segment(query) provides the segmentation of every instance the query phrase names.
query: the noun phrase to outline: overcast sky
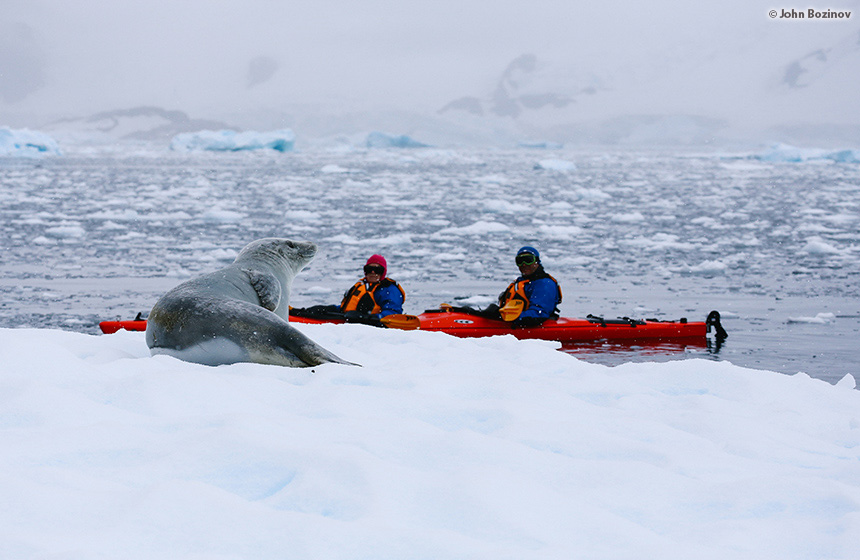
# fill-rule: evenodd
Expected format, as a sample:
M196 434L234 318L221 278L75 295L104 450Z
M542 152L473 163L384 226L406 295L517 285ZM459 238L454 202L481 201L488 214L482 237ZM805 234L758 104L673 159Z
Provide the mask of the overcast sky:
M373 108L435 110L454 98L491 92L508 63L524 53L535 53L549 76L576 87L594 77L616 88L652 76L680 72L672 86L682 102L685 95L701 97L694 84L683 84L689 65L711 60L728 73L734 55L742 66L751 48L766 63L771 57L776 76L794 48L799 53L827 37L860 30L860 13L847 22L789 22L768 20L767 9L778 6L771 0L728 0L721 2L695 2L620 0L577 2L573 0L436 0L425 2L370 0L147 0L3 0L0 31L0 111L10 114L78 114L146 104L184 110L201 118L248 105L275 107L311 103ZM832 8L858 9L858 0L838 0ZM762 35L772 35L771 47L762 47Z

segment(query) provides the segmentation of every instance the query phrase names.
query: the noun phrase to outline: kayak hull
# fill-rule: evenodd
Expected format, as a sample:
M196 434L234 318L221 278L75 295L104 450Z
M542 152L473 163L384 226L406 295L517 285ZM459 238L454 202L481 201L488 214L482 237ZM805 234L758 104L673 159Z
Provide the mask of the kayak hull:
M513 329L510 323L457 312L431 312L418 315L421 325L420 330L444 332L457 337L482 337L509 334L519 339L536 339L558 341L565 343L609 341L640 341L694 339L704 340L707 332L706 322L658 321L621 321L615 322L584 319L567 318L551 319L536 327Z
M708 330L707 322L667 321L646 320L642 321L565 318L551 319L536 327L514 329L510 323L456 311L443 310L426 312L416 316L420 323L419 330L444 333L454 336L465 338L511 335L519 339L536 339L556 341L564 343L593 342L611 342L704 341ZM101 330L108 335L122 329L133 331L146 331L146 320L125 321L104 321L99 324ZM290 316L290 322L310 324L338 323L343 321Z

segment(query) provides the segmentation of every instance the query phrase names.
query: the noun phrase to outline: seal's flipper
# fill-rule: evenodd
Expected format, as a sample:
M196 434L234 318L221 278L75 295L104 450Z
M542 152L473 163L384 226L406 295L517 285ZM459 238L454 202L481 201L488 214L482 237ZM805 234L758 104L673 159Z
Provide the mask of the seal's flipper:
M281 286L279 281L273 274L250 269L242 269L247 276L260 301L261 306L271 311L275 311L280 301L281 295Z
M353 363L342 359L336 355L322 347L310 339L291 325L287 325L287 329L280 329L278 332L279 336L275 342L309 366L314 366L326 363L335 363L360 367L360 364Z

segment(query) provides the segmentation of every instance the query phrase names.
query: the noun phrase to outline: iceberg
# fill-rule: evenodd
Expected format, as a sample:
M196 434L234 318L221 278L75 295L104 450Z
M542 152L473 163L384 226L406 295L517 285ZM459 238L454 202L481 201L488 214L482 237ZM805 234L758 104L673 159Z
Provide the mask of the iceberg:
M171 140L170 149L176 151L219 151L228 152L269 149L284 152L293 151L296 135L288 129L274 131L264 132L249 131L239 132L228 130L213 131L209 130L178 134Z
M366 143L367 148L416 148L429 147L428 145L419 142L406 135L395 136L380 132L372 132L367 136Z
M534 169L539 170L557 171L561 172L576 171L576 166L573 162L557 159L544 159L535 164Z
M57 143L53 138L43 133L26 129L14 130L8 127L0 127L0 156L29 157L47 155L62 155Z
M851 149L828 151L828 150L812 148L802 148L780 143L773 144L767 151L752 157L761 161L774 162L785 162L798 163L812 161L818 161L829 160L840 163L860 163L860 150L849 150Z
M565 146L561 143L554 142L548 141L524 141L518 143L518 147L522 148L554 150L561 149Z

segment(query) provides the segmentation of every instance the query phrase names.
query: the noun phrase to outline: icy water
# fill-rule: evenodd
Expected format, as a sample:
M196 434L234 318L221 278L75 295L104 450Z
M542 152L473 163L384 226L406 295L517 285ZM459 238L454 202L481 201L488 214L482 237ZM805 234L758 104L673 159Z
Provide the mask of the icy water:
M132 317L180 280L226 265L248 241L268 235L309 239L320 245L316 261L295 280L293 306L338 302L343 291L354 282L366 257L377 251L388 257L390 273L409 292L405 310L415 313L444 302L486 304L516 276L512 255L523 243L538 246L547 270L561 282L565 297L560 311L567 316L601 315L703 320L712 308L721 311L729 337L721 347L582 346L564 349L582 359L610 365L634 361L705 358L791 374L801 371L833 383L847 373L860 373L860 165L828 162L770 163L739 155L600 151L364 151L182 155L145 146L112 153L93 151L40 160L0 159L0 327L62 328L97 334L99 320Z

